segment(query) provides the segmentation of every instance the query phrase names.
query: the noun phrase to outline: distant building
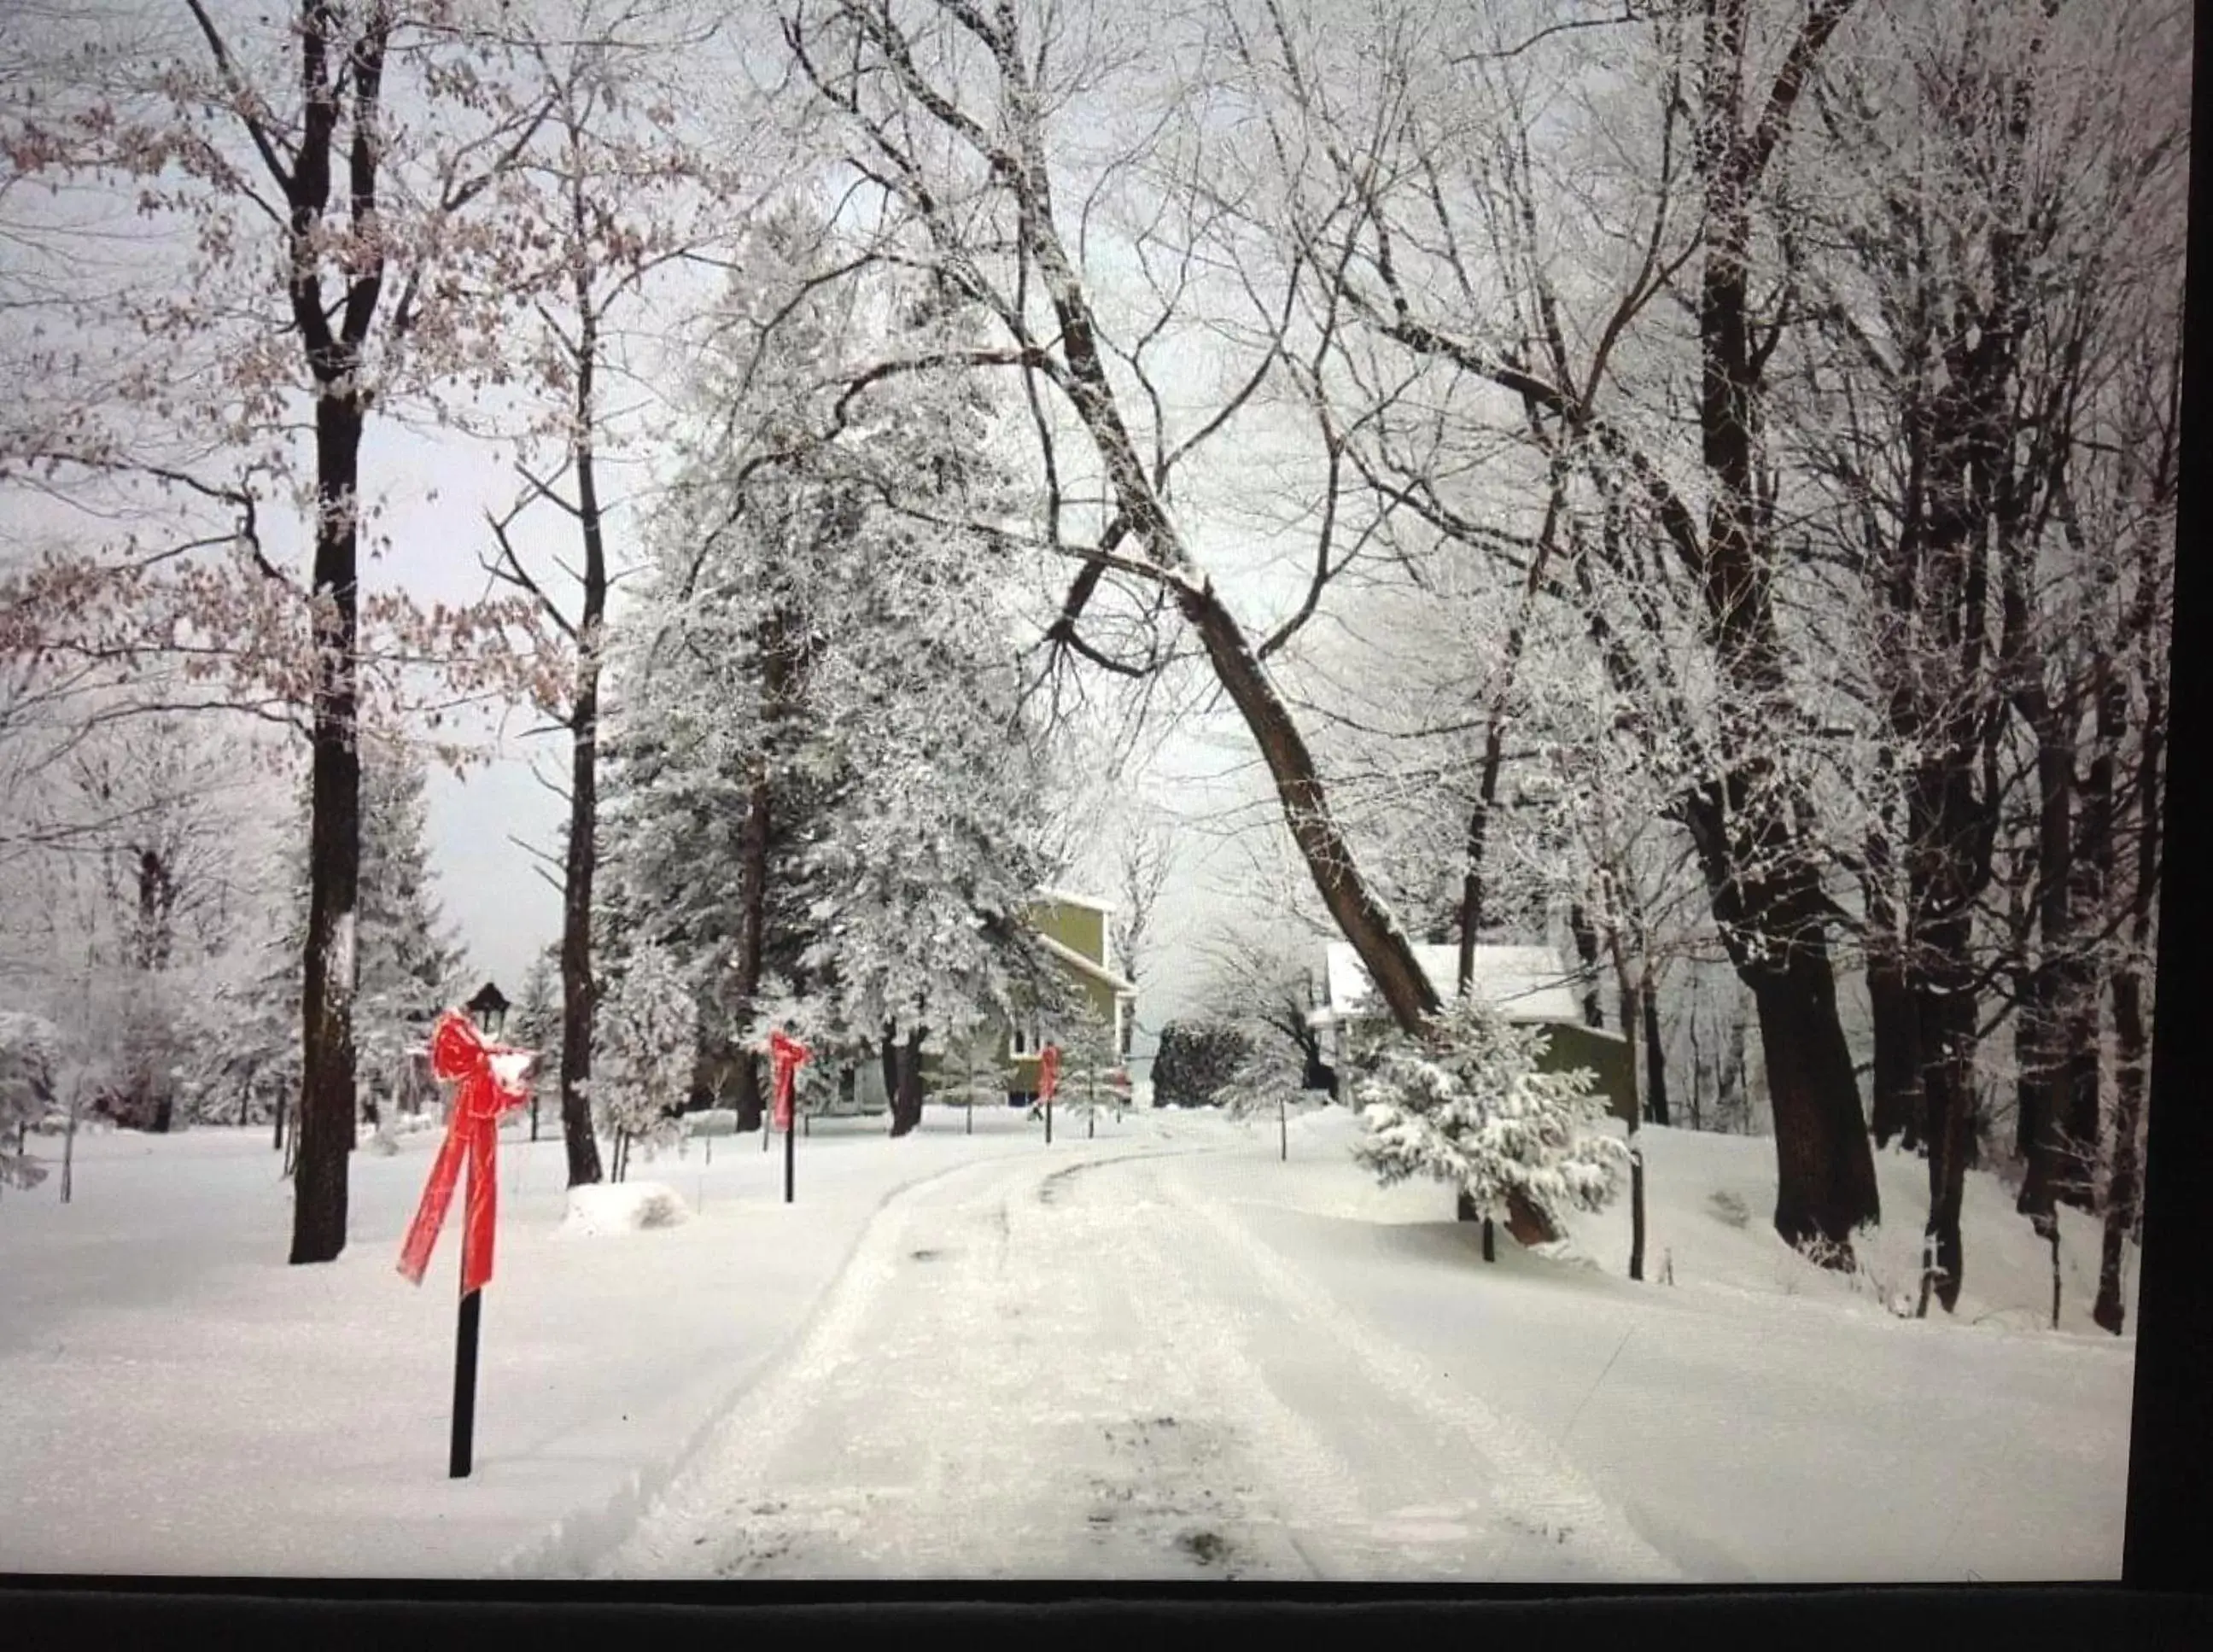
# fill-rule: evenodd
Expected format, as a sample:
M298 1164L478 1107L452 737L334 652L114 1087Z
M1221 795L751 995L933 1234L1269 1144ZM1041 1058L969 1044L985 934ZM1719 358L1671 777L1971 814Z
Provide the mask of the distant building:
M1597 1076L1597 1088L1615 1115L1629 1120L1636 1109L1629 1048L1623 1035L1585 1024L1576 971L1549 947L1491 945L1475 948L1470 990L1516 1026L1543 1027L1549 1038L1539 1070L1558 1072L1588 1067ZM1341 1076L1349 1074L1349 1033L1356 1026L1388 1021L1388 1011L1352 946L1340 941L1326 948L1323 1003L1308 1015L1308 1024L1331 1041L1332 1064ZM1411 950L1438 999L1449 1002L1458 992L1459 948L1455 945L1416 945Z

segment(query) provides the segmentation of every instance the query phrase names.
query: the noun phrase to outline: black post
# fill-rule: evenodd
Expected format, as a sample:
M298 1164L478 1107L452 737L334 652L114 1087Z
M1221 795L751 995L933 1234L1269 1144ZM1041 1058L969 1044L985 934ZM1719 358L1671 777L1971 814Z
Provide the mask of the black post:
M796 1144L796 1131L788 1125L785 1132L784 1176L784 1202L788 1204L793 1202Z
M1287 1111L1287 1097L1279 1090L1278 1100L1279 1107L1279 1140L1280 1143L1279 1161L1287 1162L1288 1156Z
M1045 1097L1044 1106L1045 1141L1047 1145L1051 1144L1052 1138L1052 1095L1049 1091Z
M449 1467L449 1478L466 1478L472 1473L473 1419L480 1323L481 1289L461 1295L459 1310Z
M964 1134L972 1135L973 1106L973 1083L972 1078L966 1100L964 1131Z

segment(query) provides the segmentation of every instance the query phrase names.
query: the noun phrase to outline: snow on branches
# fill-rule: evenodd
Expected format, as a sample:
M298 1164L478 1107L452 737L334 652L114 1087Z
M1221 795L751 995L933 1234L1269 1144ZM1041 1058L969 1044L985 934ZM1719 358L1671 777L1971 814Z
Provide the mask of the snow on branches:
M46 1171L22 1149L27 1127L40 1122L55 1104L55 1075L59 1056L60 1036L52 1027L39 1017L19 1012L0 1011L0 1186L27 1188L38 1185Z
M602 1125L615 1135L614 1180L620 1180L627 1167L629 1145L640 1138L653 1145L674 1139L680 1129L676 1116L686 1095L694 1067L697 1009L692 994L668 950L647 942L631 951L625 970L600 1011L598 1028L599 1067L592 1083Z
M1480 1000L1460 999L1440 1020L1435 1044L1421 1044L1395 1033L1384 1040L1374 1074L1356 1087L1368 1133L1354 1149L1356 1158L1387 1186L1423 1173L1464 1190L1481 1214L1503 1217L1516 1194L1555 1222L1566 1209L1600 1210L1616 1195L1630 1160L1624 1144L1594 1127L1605 1113L1590 1070L1538 1071L1546 1035L1541 1029L1516 1027Z

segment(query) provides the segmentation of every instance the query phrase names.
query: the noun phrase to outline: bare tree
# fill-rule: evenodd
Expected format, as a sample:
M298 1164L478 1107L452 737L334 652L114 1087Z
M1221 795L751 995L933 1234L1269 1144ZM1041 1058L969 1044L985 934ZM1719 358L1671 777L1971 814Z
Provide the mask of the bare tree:
M590 948L599 808L599 719L608 599L617 569L607 546L611 503L601 495L604 452L631 423L617 387L643 387L623 335L637 317L649 317L679 277L731 235L738 178L710 158L715 146L680 116L687 61L716 41L714 23L671 0L586 1L558 21L540 16L523 48L543 87L551 143L518 170L533 185L521 239L547 248L544 261L516 283L530 297L540 334L534 355L550 407L536 434L552 436L560 453L558 466L542 475L527 456L517 462L523 489L513 508L489 521L497 551L486 570L533 601L570 645L575 664L555 711L569 734L566 831L563 860L561 1112L570 1186L597 1181L601 1174L588 1098L595 982ZM576 588L573 602L563 600L551 571L518 544L521 518L541 504L567 517L576 531L576 562L549 558Z
M1209 212L1191 193L1141 187L1130 156L1148 148L1144 133L1119 161L1086 166L1088 198L1070 218L1058 192L1076 158L1056 124L1071 98L1114 79L1105 59L1110 48L1136 56L1140 44L1093 20L1058 14L1035 21L1005 5L985 11L955 0L910 7L845 0L791 9L784 34L818 109L832 118L841 159L869 188L882 218L878 255L922 265L997 323L997 342L927 360L886 363L874 372L1017 371L1022 377L1048 490L1045 539L1078 566L1054 633L1058 641L1105 668L1141 673L1150 663L1115 659L1085 642L1080 626L1110 575L1157 593L1195 634L1214 675L1253 735L1273 779L1283 819L1334 921L1363 956L1393 1015L1409 1031L1422 1027L1438 1003L1398 924L1375 898L1331 809L1327 789L1295 718L1263 664L1277 637L1255 644L1193 557L1172 497L1179 467L1245 410L1277 364L1292 283L1280 279L1271 296L1249 287L1255 313L1273 325L1235 387L1194 428L1180 432L1169 424L1151 351L1176 325L1190 326L1199 251L1187 234L1155 270L1153 314L1124 332L1100 309L1090 261L1104 255L1107 195L1145 222L1145 233L1121 241L1135 253L1173 225L1204 231ZM1086 503L1097 516L1095 535L1078 540L1065 529ZM1089 48L1077 32L1095 25Z
M187 351L189 365L100 338L110 371L90 387L107 405L80 402L23 433L9 455L45 472L143 479L198 499L229 519L222 529L113 566L50 565L24 582L15 612L52 626L75 588L98 600L136 644L88 640L79 622L68 647L97 657L176 647L179 623L217 640L181 649L212 660L244 658L273 685L278 706L306 705L312 756L311 893L302 1007L305 1056L290 1260L332 1260L346 1243L347 1161L354 1136L353 956L360 848L358 716L364 689L362 444L372 411L410 389L471 370L463 345L503 301L497 282L464 280L464 215L536 134L543 110L508 98L499 41L446 4L302 0L290 18L234 19L199 0L186 0L172 40L149 20L168 54L155 71L112 40L55 55L49 105L9 124L9 149L48 174L137 187L139 204L181 229L192 277L165 292L142 287L130 312L145 339ZM289 473L302 411L313 431L311 478L301 479L312 545L308 580L295 588L263 552L256 524L262 490ZM180 557L220 550L229 557L219 569L182 564L163 601L148 603L149 577ZM54 352L90 355L81 332ZM305 647L290 645L290 627L304 617ZM189 464L161 463L160 453L183 449ZM227 475L201 473L228 450Z

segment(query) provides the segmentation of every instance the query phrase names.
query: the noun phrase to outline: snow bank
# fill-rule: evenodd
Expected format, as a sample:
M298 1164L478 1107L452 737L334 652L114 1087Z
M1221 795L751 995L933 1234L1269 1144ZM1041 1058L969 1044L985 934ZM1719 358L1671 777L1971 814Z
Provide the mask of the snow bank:
M685 1115L686 1135L692 1137L726 1136L735 1133L737 1120L735 1109L705 1109Z
M691 1219L692 1213L674 1190L660 1182L627 1182L578 1186L569 1189L567 1211L558 1232L564 1237L588 1237L674 1227Z
M903 1189L985 1156L1040 1152L1036 1125L979 1108L971 1137L956 1115L893 1142L881 1130L816 1132L798 1143L796 1204L782 1203L782 1154L736 1152L662 1168L694 1216L641 1243L566 1243L565 1153L558 1134L501 1147L498 1268L485 1297L474 1475L458 1482L446 1475L459 1198L421 1289L399 1278L393 1265L441 1136L402 1137L396 1155L356 1155L351 1166L348 1247L333 1264L287 1266L292 1195L266 1126L78 1136L73 1203L61 1206L51 1181L0 1204L0 1572L346 1577L579 1576L798 1333L879 1209ZM1106 1121L1097 1145L1142 1138L1137 1125Z
M1646 1127L1647 1241L1644 1283L1628 1280L1629 1203L1568 1217L1568 1240L1597 1270L1527 1252L1500 1231L1495 1265L1481 1261L1478 1224L1456 1222L1450 1189L1420 1180L1382 1189L1350 1160L1358 1121L1334 1108L1292 1121L1288 1164L1269 1128L1226 1155L1173 1161L1370 1336L1411 1351L1441 1387L1503 1411L1559 1445L1591 1484L1696 1580L1716 1582L2018 1582L2118 1577L2125 1513L2133 1370L2134 1272L2129 1277L2130 1336L2112 1338L2089 1321L2100 1235L2094 1218L2062 1210L2062 1329L2050 1330L2051 1259L1996 1175L1970 1171L1963 1208L1965 1284L1957 1314L1903 1319L1895 1304L1911 1291L1927 1200L1926 1162L1894 1151L1875 1156L1885 1222L1858 1238L1856 1274L1820 1269L1784 1245L1771 1228L1776 1171L1773 1140Z

